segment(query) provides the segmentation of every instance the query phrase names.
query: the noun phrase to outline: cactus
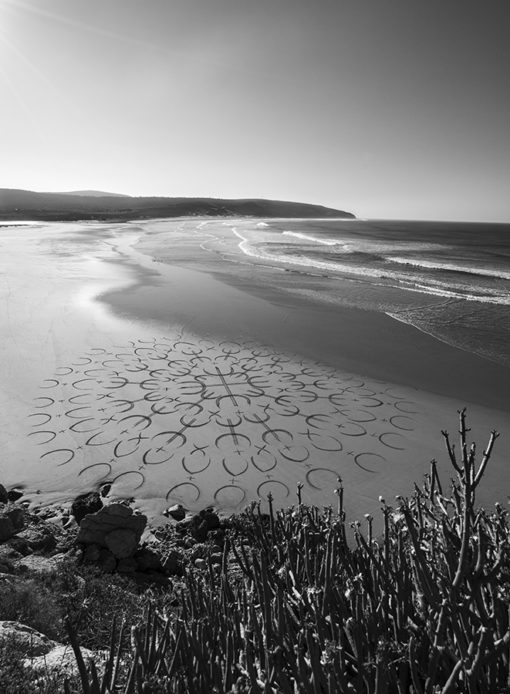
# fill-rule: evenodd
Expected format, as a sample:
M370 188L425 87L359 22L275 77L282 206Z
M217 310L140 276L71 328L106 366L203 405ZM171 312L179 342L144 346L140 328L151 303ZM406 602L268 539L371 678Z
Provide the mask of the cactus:
M465 410L460 411L460 457L446 432L442 432L456 479L445 493L434 460L422 486L416 486L409 498L398 497L394 508L380 497L383 531L380 541L374 537L372 516L367 516L367 535L358 523L353 526L354 543L347 540L349 533L343 506L343 488L339 479L337 511L304 506L299 485L297 490L298 506L276 511L269 499L269 518L250 506L242 515L227 543L220 577L210 572L188 574L180 608L170 616L149 609L142 625L133 631L131 651L121 654L114 636L102 680L93 664L85 665L71 628L70 641L76 653L83 689L87 694L169 692L177 694L209 692L238 693L328 694L333 692L443 694L450 692L509 692L510 656L510 536L507 514L498 504L493 514L475 508L475 493L490 458L497 435L494 431L477 468L475 445L468 446ZM234 578L227 561L238 565L242 577Z

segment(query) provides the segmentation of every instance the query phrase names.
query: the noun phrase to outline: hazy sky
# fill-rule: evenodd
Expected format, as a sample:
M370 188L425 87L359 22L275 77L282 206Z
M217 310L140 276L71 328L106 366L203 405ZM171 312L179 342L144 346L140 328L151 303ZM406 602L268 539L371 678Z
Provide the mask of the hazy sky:
M0 0L0 187L42 190L102 189L138 195L263 197L314 202L346 209L362 217L436 218L510 221L510 0Z

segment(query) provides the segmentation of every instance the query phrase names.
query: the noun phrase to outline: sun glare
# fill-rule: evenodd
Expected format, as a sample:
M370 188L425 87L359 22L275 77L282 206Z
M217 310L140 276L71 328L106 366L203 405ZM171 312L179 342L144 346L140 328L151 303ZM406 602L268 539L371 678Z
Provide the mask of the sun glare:
M63 93L41 68L34 61L27 50L23 50L26 43L24 36L25 24L28 15L25 10L33 10L31 6L17 0L0 0L0 83L6 92L31 124L32 133L40 135L40 127L34 107L34 100L41 86L47 93L52 95L54 102L59 104L59 108L69 110L67 100Z

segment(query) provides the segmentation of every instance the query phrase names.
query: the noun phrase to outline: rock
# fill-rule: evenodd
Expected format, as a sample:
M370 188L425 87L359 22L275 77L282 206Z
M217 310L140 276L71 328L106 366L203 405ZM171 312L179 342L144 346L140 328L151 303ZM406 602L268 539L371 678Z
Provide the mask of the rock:
M29 555L15 561L15 566L17 570L34 574L42 575L51 574L59 571L67 559L65 554L57 554L55 556L48 557L37 555Z
M210 532L219 532L220 524L219 516L213 512L211 508L208 508L201 511L190 519L189 520L181 521L175 526L176 531L181 534L187 532L198 542L205 542Z
M31 552L40 552L38 551L48 552L55 549L57 542L49 527L41 523L36 527L29 527L17 534L17 539L20 548L19 551L26 554L20 546L23 541Z
M15 533L15 529L10 518L7 515L3 514L0 517L0 542L4 542L10 539Z
M0 642L5 641L14 641L21 646L27 657L35 657L47 654L57 645L56 642L32 628L15 621L0 621Z
M207 563L205 559L199 558L194 561L194 563L195 567L201 570L203 570L207 568Z
M71 512L78 524L87 515L99 511L103 506L100 495L96 492L92 492L78 496L73 502L71 508Z
M5 515L10 519L13 525L15 530L20 530L24 528L25 522L25 512L23 508L18 506L15 506L5 511Z
M23 497L23 493L21 491L14 489L13 489L7 492L8 501L12 502L16 502L17 501L21 498Z
M192 534L194 538L197 542L203 542L207 539L208 529L208 525L205 520L201 520L199 524L193 529Z
M207 531L215 530L220 527L220 521L219 516L210 509L205 509L199 513L199 515L207 525Z
M164 515L172 517L175 521L180 521L184 519L186 515L186 511L184 507L180 504L176 504L168 509L164 512Z
M30 627L15 621L0 621L0 642L5 641L14 642L20 647L24 654L23 665L39 672L46 677L51 673L57 673L63 676L69 676L78 675L78 670L73 650L70 646L61 644ZM81 653L86 662L91 658L98 667L100 676L103 670L102 662L106 653L100 652L94 652L81 646Z
M4 486L0 483L0 503L7 503L9 499L8 498L8 493Z
M15 561L22 558L22 554L18 552L9 545L2 545L0 548L0 572L7 573L13 573L15 570Z
M17 559L22 557L23 555L16 550L16 549L12 547L10 543L0 546L0 561L11 560Z
M104 548L100 550L99 556L97 561L97 565L106 573L111 573L116 570L117 565L117 561L112 553L107 549Z
M78 527L78 525L74 516L63 516L62 521L63 529L68 530L74 529Z
M104 507L95 513L86 515L82 520L77 538L77 542L85 544L97 544L103 547L108 547L107 538L113 532L119 530L128 531L134 539L127 540L128 535L122 535L125 546L134 544L130 552L134 552L147 523L147 516L140 514L134 514L131 508L118 502ZM114 535L108 542L112 543L121 542L120 536ZM121 549L122 556L118 555L118 559L126 556Z
M117 568L117 572L121 573L131 574L138 570L138 564L137 560L133 557L126 557L118 561Z
M100 557L101 549L99 545L95 544L91 544L87 546L83 555L83 560L87 563L94 563L98 561Z
M8 542L10 547L22 556L30 555L30 549L27 542L23 538L19 538L14 535Z
M54 647L48 652L39 656L27 658L23 661L25 665L33 670L41 672L43 675L49 673L58 674L63 677L78 676L78 669L72 646L55 643ZM101 666L100 659L104 661L104 656L101 652L97 653L80 646L81 653L86 663L92 658L98 668L99 675L103 671L103 667Z
M162 567L161 560L158 554L151 549L144 547L139 550L135 553L135 557L137 561L139 570L142 571L161 571Z
M107 547L117 559L123 559L132 556L136 550L138 544L136 535L131 530L123 528L118 528L109 533L105 537L105 542Z

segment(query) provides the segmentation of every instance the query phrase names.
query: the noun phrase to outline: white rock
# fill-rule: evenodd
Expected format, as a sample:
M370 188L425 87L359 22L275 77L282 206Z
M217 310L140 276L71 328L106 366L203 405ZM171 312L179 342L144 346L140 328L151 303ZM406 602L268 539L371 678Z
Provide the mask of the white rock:
M70 645L57 644L47 653L39 656L24 659L24 665L37 671L46 672L50 671L70 675L78 674L78 669L74 652ZM100 673L101 671L101 664L105 659L104 653L100 652L95 652L82 647L81 651L85 664L89 658L93 659Z
M20 645L29 657L36 657L46 654L54 648L58 644L47 636L30 627L15 621L0 621L0 642L5 640L14 641Z
M43 672L56 672L68 675L79 674L72 646L61 644L32 628L15 621L0 621L0 643L4 640L14 641L20 645L26 656L23 660L24 666ZM86 663L89 658L93 659L100 672L107 656L106 650L95 652L85 648L81 648L81 653Z

